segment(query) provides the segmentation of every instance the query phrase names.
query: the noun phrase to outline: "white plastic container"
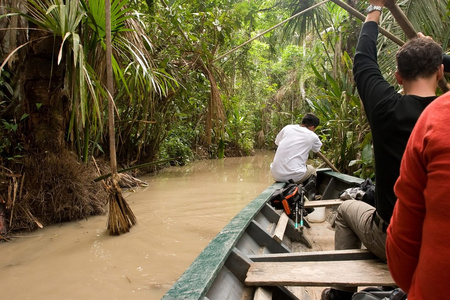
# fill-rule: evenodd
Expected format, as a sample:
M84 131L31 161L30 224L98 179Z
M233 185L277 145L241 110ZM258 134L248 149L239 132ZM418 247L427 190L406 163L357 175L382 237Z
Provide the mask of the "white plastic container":
M325 207L316 207L313 212L307 215L307 217L306 217L309 222L315 223L319 223L325 221Z

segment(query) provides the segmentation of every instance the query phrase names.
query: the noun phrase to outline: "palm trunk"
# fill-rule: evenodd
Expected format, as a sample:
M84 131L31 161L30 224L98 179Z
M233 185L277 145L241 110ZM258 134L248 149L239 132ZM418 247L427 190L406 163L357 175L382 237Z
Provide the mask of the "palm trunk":
M112 235L119 235L122 233L128 232L130 227L136 223L136 218L128 205L122 195L122 192L118 184L118 178L116 154L114 120L114 89L112 65L112 52L111 29L111 5L110 0L105 0L106 28L106 65L108 101L109 133L110 163L112 178L112 186L108 187L109 194L109 217L107 227Z

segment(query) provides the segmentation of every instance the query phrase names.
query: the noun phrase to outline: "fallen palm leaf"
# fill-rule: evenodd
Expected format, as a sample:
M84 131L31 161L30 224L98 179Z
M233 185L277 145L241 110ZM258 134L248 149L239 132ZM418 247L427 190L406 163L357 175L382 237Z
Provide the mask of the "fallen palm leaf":
M117 173L121 173L136 169L145 167L153 165L160 164L168 162L177 160L181 158L182 157L177 157L175 158L171 158L157 161L153 162L146 163L123 169L117 171ZM95 182L105 179L113 175L111 174L113 173L108 173L94 179Z
M123 197L120 187L114 182L108 187L109 197L109 214L107 228L111 235L119 235L128 232L130 227L131 227L137 223L137 219L129 206Z

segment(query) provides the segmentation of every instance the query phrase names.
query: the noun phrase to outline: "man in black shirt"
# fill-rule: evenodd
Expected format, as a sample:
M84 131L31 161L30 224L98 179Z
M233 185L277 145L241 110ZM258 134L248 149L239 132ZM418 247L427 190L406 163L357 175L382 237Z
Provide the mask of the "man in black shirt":
M400 162L410 134L420 114L435 98L439 80L443 77L442 48L431 39L422 35L418 38L411 40L401 47L396 56L397 62L396 78L399 84L403 85L403 95L398 92L385 80L380 71L377 61L377 50L376 45L378 34L378 25L382 9L386 0L369 0L370 4L365 22L362 28L355 54L353 72L360 97L363 103L368 120L371 127L375 159L376 186L375 191L376 207L371 206L362 201L348 200L340 205L335 223L335 249L340 250L361 248L361 244L381 259L386 261L385 247L386 237L386 229L389 223L396 200L393 188L399 174ZM322 294L322 300L350 299L354 290L350 289L325 289Z

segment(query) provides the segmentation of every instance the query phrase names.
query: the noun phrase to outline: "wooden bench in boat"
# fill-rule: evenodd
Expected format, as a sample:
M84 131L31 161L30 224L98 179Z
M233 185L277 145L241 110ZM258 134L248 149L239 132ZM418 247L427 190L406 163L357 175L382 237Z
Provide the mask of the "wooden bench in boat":
M367 286L396 286L388 270L387 264L376 258L368 250L336 250L334 251L308 252L253 256L249 257L253 262L247 273L245 283L250 286L320 286L324 287L337 285L350 287Z
M340 199L331 199L329 200L322 200L306 201L304 202L304 206L305 208L324 207L328 207L337 206L344 202Z

